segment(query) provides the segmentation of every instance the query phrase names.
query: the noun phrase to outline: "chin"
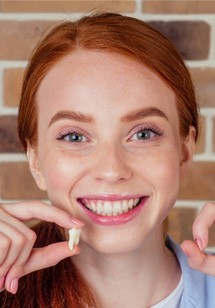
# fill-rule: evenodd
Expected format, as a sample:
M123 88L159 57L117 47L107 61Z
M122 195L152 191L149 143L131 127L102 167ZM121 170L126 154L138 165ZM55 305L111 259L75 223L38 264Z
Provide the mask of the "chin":
M86 248L92 250L98 254L112 255L115 254L127 254L143 249L145 243L147 238L147 234L144 235L144 232L140 232L139 229L137 233L135 232L128 232L128 230L110 230L106 229L105 232L101 230L96 231L90 230L86 230L83 234L81 244L81 248L82 250Z

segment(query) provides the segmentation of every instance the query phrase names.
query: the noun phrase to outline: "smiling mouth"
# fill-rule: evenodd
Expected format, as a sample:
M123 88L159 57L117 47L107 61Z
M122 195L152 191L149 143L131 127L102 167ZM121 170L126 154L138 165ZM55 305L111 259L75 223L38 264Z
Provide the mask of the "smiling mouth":
M79 202L87 209L95 214L103 216L117 216L128 212L137 207L145 197L140 197L142 198L135 198L118 200L114 201L106 200L94 200L82 198L78 199Z

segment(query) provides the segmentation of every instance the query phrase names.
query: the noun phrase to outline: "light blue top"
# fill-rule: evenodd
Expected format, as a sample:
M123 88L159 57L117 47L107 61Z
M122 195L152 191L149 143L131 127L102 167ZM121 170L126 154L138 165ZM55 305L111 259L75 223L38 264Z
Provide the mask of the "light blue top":
M208 275L202 273L189 267L187 263L187 258L184 254L180 246L171 239L172 238L168 236L166 244L176 255L181 267L184 283L184 289L180 308L215 308L215 277Z

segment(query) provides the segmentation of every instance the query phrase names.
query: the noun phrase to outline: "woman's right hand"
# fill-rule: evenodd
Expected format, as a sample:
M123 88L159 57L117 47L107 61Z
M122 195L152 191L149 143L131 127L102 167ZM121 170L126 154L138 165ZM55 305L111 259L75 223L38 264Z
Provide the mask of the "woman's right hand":
M56 243L40 248L33 248L36 239L36 235L24 222L34 219L38 219L43 221L52 222L66 229L69 229L73 227L80 228L84 225L81 221L71 217L68 213L58 208L39 201L33 201L33 202L6 204L0 204L0 290L5 289L14 294L17 292L19 278L29 273L55 265L60 261L68 257L78 254L80 251L79 247L75 246L72 251L68 247L68 242L62 242Z

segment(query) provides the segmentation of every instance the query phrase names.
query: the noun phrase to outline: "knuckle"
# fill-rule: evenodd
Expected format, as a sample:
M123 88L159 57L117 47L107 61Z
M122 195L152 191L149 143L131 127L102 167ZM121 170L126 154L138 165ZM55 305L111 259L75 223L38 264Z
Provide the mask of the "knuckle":
M199 259L192 261L188 262L190 267L197 270L203 270L205 266L205 261L202 257L201 259Z
M10 267L10 265L9 264L5 264L2 266L0 266L0 276L2 277L6 276L9 271Z
M23 264L16 263L15 265L14 263L10 269L9 273L11 277L21 277L23 274Z
M37 237L35 232L33 230L29 230L29 231L26 235L28 241L32 243L34 243L35 242Z
M8 250L10 246L11 242L11 241L8 237L2 236L1 239L1 250Z
M25 245L26 240L24 236L21 234L18 235L17 233L16 238L14 243L15 247L20 248Z

